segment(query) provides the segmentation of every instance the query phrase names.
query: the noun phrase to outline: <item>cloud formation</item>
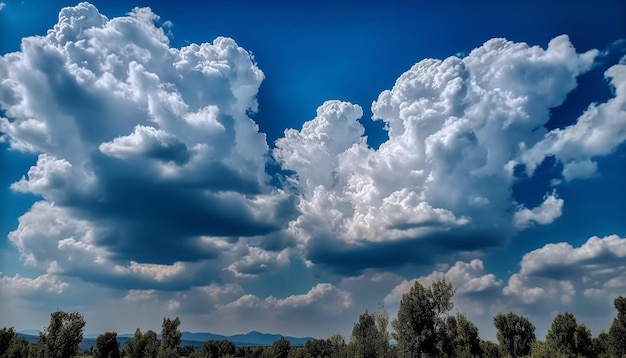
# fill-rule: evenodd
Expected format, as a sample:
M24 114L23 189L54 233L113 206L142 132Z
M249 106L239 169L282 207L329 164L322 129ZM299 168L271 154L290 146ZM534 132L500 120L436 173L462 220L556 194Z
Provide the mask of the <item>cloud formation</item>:
M47 271L80 276L86 280L102 282L114 279L126 286L167 286L168 281L185 282L181 287L219 279L229 249L235 246L239 237L254 237L279 232L295 214L295 200L291 194L269 185L270 178L265 171L268 148L265 138L247 112L257 110L256 94L264 76L249 53L229 38L217 38L213 43L195 44L179 49L171 47L162 29L154 25L159 18L147 8L136 8L124 17L108 19L88 2L60 10L58 23L44 36L23 38L21 51L0 56L0 104L7 118L0 118L0 130L12 149L38 154L37 162L22 179L10 187L15 191L43 197L20 220L20 226L8 236L29 264ZM209 270L210 274L199 282L193 278L200 268ZM249 262L231 267L252 269ZM238 261L253 260L237 256Z
M284 137L277 140L274 155L284 168L295 173L289 178L302 194L299 206L301 214L289 227L306 247L306 256L311 265L329 266L344 273L357 272L368 267L382 267L414 262L431 264L433 256L481 249L501 244L521 230L533 224L549 224L561 215L562 202L553 191L539 207L529 209L517 203L512 194L512 186L518 179L514 172L515 161L526 154L526 148L541 142L548 133L543 126L550 119L550 109L561 104L577 84L576 77L590 69L598 52L594 50L578 54L566 35L551 40L547 49L500 39L491 39L464 58L452 57L443 60L425 59L400 76L391 90L383 91L372 105L374 119L383 121L390 137L377 150L367 147L362 126L358 121L363 112L360 107L347 103L327 102L319 108L315 118L305 123L300 131L287 130ZM376 255L378 259L368 256L368 252L386 252L387 248L401 255Z
M597 176L597 158L613 153L626 139L626 66L623 60L604 73L615 95L604 103L593 103L572 125L548 131L551 109L559 106L577 85L577 77L591 69L599 51L577 53L567 35L554 38L546 48L492 38L467 56L421 60L400 76L391 89L383 91L371 105L374 120L382 121L390 138L377 149L368 146L360 105L334 100L326 101L300 129L287 129L272 150L249 113L257 111L256 96L264 76L251 54L231 39L220 37L210 43L174 48L150 8L136 8L126 16L108 19L88 2L62 9L57 24L44 36L23 38L21 51L0 56L0 138L13 150L36 154L38 160L10 189L39 197L8 237L25 263L40 273L34 278L0 275L0 285L14 296L35 301L41 293L61 301L72 295L79 305L83 287L97 288L113 313L116 303L128 308L141 301L150 309L228 324L224 330L255 329L259 320L272 330L297 330L303 321L342 325L381 300L393 307L412 283L413 265L428 273L437 262L446 264L418 280L427 283L444 276L457 287L458 306L479 318L494 316L483 307L485 299L494 302L493 309L544 308L556 300L569 307L602 300L625 287L623 237L592 238L578 249L566 243L547 245L524 256L519 271L503 279L487 271L479 255L514 238L519 231L538 225L549 225L562 216L567 203L552 187L543 197L519 199L513 187L532 176L548 156L563 164L553 183ZM270 296L249 288L276 279L272 274L292 269L295 260L302 260L313 273L333 273L297 292ZM276 161L284 169L278 174L265 169Z

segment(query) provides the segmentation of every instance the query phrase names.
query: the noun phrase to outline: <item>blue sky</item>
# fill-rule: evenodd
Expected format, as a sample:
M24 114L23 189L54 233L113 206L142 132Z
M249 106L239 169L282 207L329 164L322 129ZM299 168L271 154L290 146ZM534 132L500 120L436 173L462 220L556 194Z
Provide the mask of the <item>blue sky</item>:
M162 316L180 316L185 330L230 334L255 330L324 337L338 331L348 335L359 314L383 302L392 314L411 283L445 277L457 285L456 308L476 322L484 338L494 339L493 315L512 310L531 317L541 338L556 313L570 310L596 334L608 327L614 314L611 301L626 289L625 159L626 121L626 5L619 2L526 2L515 5L492 1L431 4L322 1L308 4L209 1L194 6L163 2L122 2L4 1L0 9L0 129L2 133L0 277L3 312L0 325L23 329L44 327L53 309L79 310L87 316L87 331L158 329Z

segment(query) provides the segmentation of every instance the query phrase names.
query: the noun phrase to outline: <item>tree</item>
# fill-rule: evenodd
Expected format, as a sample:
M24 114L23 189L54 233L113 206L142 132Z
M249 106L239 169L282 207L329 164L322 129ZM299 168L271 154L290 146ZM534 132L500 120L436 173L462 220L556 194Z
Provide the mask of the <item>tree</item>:
M77 354L79 350L79 344L82 340L84 327L86 323L82 315L79 312L67 313L63 311L58 311L51 314L50 324L45 330L45 332L39 337L43 344L45 358L64 358L71 357Z
M403 295L398 309L397 318L393 320L392 325L395 330L394 338L397 342L398 356L405 358L428 356L437 356L441 355L437 344L445 337L445 326L444 315L453 308L452 298L455 293L451 283L442 280L433 282L431 286L427 288L416 281L409 291Z
M530 358L568 358L569 356L561 352L551 343L537 341L532 344Z
M331 350L330 358L345 358L348 356L347 347L344 337L339 333L335 333L329 337L327 341L330 342Z
M291 346L290 342L285 338L281 336L279 339L274 342L273 343L270 349L270 353L271 357L280 358L286 358L288 357Z
M41 332L40 332L38 340L29 346L29 350L28 357L33 358L46 358L45 351L45 335Z
M515 358L524 356L529 354L532 344L537 340L534 331L536 327L525 317L519 316L511 312L507 314L499 314L494 317L494 324L497 330L497 337L502 352Z
M385 308L383 303L379 303L377 310L373 314L374 319L377 333L376 340L377 344L376 348L377 357L383 358L392 357L391 347L389 342L391 338L391 336L388 330L390 320L388 311Z
M603 331L596 337L592 338L592 346L593 354L590 356L601 358L608 357L608 348L609 344L608 339L608 334Z
M356 356L364 358L377 358L377 349L379 342L379 333L376 326L376 322L374 316L370 314L367 311L359 316L359 321L354 325L350 342L351 350Z
M137 328L133 337L126 342L121 352L122 357L131 358L156 358L159 348L159 344L156 332L149 330L142 334L140 329Z
M485 358L498 358L501 356L500 352L499 347L496 343L489 341L482 341L481 339L480 343L480 347L482 352L481 356Z
M0 331L0 357L4 357L11 343L16 336L16 334L13 328L12 327L10 328L2 328Z
M614 306L618 312L616 317L614 318L608 333L608 353L613 357L621 357L626 354L626 297L619 296L614 301Z
M96 342L96 348L94 354L94 358L120 358L119 344L116 332L106 332L98 336Z
M6 354L6 358L27 358L29 351L29 345L27 340L23 338L19 337L15 337L11 342L7 350Z
M217 358L221 357L234 356L236 353L236 347L234 343L229 340L223 339L225 340L210 340L203 343L199 352L199 357L208 358Z
M565 313L561 313L556 316L553 321L551 327L547 333L545 343L556 350L558 352L567 357L577 357L578 353L576 345L576 332L578 328L578 325L574 316L572 313L567 312Z
M182 334L178 328L180 324L180 319L177 317L173 320L166 318L163 319L161 336L161 340L159 349L158 358L180 358L179 350L181 341Z
M456 317L451 316L449 319L448 329L449 341L451 344L451 351L448 351L448 356L453 357L466 358L477 357L482 354L478 329L465 315L458 313Z
M593 339L590 330L583 324L579 324L576 329L575 336L575 342L577 355L585 357L591 357L595 356L593 346Z
M189 357L194 351L195 353L195 349L194 345L190 344L187 344L179 349L179 353L181 357Z
M28 342L26 339L18 337L13 328L2 328L0 331L0 358L26 358L28 355Z

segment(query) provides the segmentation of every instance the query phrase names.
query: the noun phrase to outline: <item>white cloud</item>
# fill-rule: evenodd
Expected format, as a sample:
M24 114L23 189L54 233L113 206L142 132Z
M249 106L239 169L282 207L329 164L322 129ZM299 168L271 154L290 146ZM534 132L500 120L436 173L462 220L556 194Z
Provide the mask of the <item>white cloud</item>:
M167 37L155 23L159 18L148 8L135 8L127 16L108 19L91 4L85 2L60 10L58 23L44 36L23 38L21 51L0 56L0 106L7 118L0 118L0 131L13 150L39 154L37 162L22 179L10 186L15 191L44 197L20 218L19 226L8 236L27 263L50 273L74 275L88 281L140 289L180 283L184 286L202 285L228 274L221 269L230 266L235 273L248 272L264 265L269 271L290 262L286 253L276 254L261 247L237 257L228 253L241 237L259 237L279 233L296 213L294 195L270 185L270 178L265 171L268 149L265 136L247 113L257 109L256 94L264 76L249 53L229 38L218 37L213 43L193 44L179 49L171 47ZM194 280L197 270L207 270L210 275Z
M0 11L2 11L7 5L6 3L2 2L0 2Z
M515 212L513 219L514 225L519 229L524 229L534 224L545 225L550 224L562 215L562 209L564 202L564 200L557 197L555 190L552 194L547 194L544 196L544 200L539 206L532 209L528 209L522 206Z
M537 166L548 156L556 156L564 165L563 176L567 181L579 178L586 178L594 175L597 169L597 165L591 158L610 154L622 143L626 140L626 64L620 64L610 67L604 74L614 89L615 96L604 103L598 104L591 104L587 110L579 117L575 123L562 129L556 129L546 134L542 140L529 147L529 149L521 155L521 163L525 164L527 172L532 174Z
M487 292L495 290L502 286L502 281L498 280L494 274L485 274L482 260L478 259L473 259L469 263L458 261L445 272L441 271L434 271L430 274L426 276L411 280L404 280L391 291L384 299L385 304L398 304L403 294L409 291L416 281L423 285L428 286L434 281L444 279L453 284L457 297L462 296L466 296L483 292Z
M46 292L60 294L68 287L67 283L59 280L57 277L47 274L41 275L35 278L31 278L23 277L18 274L12 277L6 276L0 276L0 286L4 292L10 292L19 296L26 295L37 295Z
M555 272L572 278L584 273L585 276L606 275L615 277L621 274L620 270L626 270L626 265L618 266L613 265L626 257L626 239L621 238L617 235L611 235L603 238L595 237L590 238L582 246L575 248L568 243L564 242L547 244L541 248L525 254L522 260L520 272L525 275L554 275Z
M550 109L562 103L569 92L577 86L576 77L591 68L597 50L577 54L567 36L559 36L551 41L547 49L493 38L464 58L451 57L442 61L431 59L421 61L399 77L391 90L383 91L372 105L374 119L384 121L390 138L376 150L367 147L359 119L362 112L356 105L329 101L319 108L316 118L305 123L300 131L289 130L276 143L274 155L284 168L296 172L291 181L303 192L299 207L301 215L291 226L291 230L307 247L311 263L323 262L328 254L322 247L346 247L347 251L360 249L363 243L384 243L414 240L416 245L439 245L442 252L460 242L470 251L499 243L514 235L517 227L526 227L530 221L548 224L560 215L563 200L550 194L539 208L522 210L514 216L510 210L515 204L511 194L514 180L512 163L533 144L541 141L547 131L543 126L550 119ZM337 260L331 264L341 266L341 260Z

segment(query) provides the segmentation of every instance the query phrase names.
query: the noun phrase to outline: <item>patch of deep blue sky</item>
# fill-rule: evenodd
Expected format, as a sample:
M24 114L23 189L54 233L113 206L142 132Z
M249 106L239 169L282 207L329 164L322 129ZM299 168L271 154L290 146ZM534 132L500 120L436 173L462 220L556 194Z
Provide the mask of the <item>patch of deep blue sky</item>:
M559 108L555 108L548 128L562 127L573 122L591 102L603 102L612 94L601 73L623 56L625 43L611 46L618 40L626 38L626 2L610 0L600 1L521 1L516 3L497 1L402 2L348 1L283 2L275 1L208 1L183 3L170 1L94 1L100 12L110 18L124 15L135 6L148 6L165 21L173 22L171 41L174 47L210 41L219 36L231 37L247 50L252 51L265 76L259 95L259 110L254 118L272 146L286 128L300 128L302 123L313 118L317 107L330 98L358 103L364 110L363 124L371 146L377 147L387 138L381 122L371 121L370 105L381 91L391 88L398 76L420 60L430 57L442 59L455 54L466 54L490 38L501 37L544 47L556 36L567 33L579 53L595 48L608 52L593 70L579 78L579 86ZM622 146L615 155L598 160L601 177L575 181L559 187L559 195L565 199L563 216L552 224L523 232L497 255L486 260L487 268L497 274L516 269L509 265L518 261L522 254L549 241L569 241L576 246L592 235L626 234L626 226L616 227L626 209L626 190L621 189L626 178L626 151ZM0 54L18 50L21 38L33 35L42 35L56 23L60 8L77 4L71 1L41 0L3 0L7 5L0 13ZM7 188L35 163L37 157L6 151L6 144L1 144L0 193L2 198L0 235L4 238L17 226L17 220L37 198L12 192ZM542 195L550 190L550 180L561 168L548 158L533 178L521 181L514 189L515 199L531 208L540 203ZM0 241L2 268L5 273L23 272L7 239Z

